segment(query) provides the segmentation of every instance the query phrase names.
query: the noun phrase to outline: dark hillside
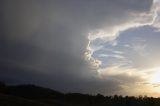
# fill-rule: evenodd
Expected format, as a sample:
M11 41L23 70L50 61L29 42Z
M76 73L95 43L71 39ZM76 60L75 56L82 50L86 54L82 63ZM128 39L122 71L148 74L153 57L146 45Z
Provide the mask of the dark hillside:
M42 103L35 101L26 99L19 97L9 95L1 94L0 95L0 106L54 106L56 105L51 105L43 103Z
M160 98L156 98L144 96L135 97L133 96L124 96L126 97L116 95L114 96L104 96L100 94L94 95L96 96L86 94L76 93L68 93L66 94L56 91L46 88L40 87L33 85L28 85L8 86L4 85L6 84L0 83L0 106L18 106L22 105L27 106L160 106Z

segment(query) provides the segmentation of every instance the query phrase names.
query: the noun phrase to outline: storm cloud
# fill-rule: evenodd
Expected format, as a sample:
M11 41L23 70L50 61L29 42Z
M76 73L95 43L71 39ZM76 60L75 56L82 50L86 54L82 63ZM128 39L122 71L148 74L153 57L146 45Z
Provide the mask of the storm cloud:
M99 67L93 65L93 60L87 60L85 57L85 53L88 52L88 47L90 41L103 36L106 40L106 41L115 39L117 36L115 35L117 30L122 30L116 28L123 27L127 30L128 24L134 24L132 23L141 24L147 24L151 22L154 17L151 13L155 14L152 10L153 4L153 0L26 0L1 0L0 3L0 69L0 80L4 81L10 84L25 83L31 83L56 89L61 91L70 92L97 93L101 93L111 95L117 93L122 93L124 87L122 82L125 82L125 84L132 83L136 82L136 78L142 80L139 76L135 76L129 77L125 74L121 74L114 76L106 75L106 77L101 77L97 71ZM98 34L100 30L105 30L106 35Z

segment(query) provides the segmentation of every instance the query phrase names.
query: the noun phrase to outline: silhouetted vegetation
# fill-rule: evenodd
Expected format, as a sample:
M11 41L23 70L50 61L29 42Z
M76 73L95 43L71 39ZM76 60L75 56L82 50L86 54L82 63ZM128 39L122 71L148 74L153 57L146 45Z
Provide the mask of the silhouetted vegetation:
M4 84L6 83L0 82L0 83L0 88L7 86Z
M156 98L144 96L135 97L133 96L124 96L126 97L116 95L112 96L104 96L100 94L94 95L95 96L92 95L76 93L68 93L66 94L56 91L46 88L39 87L34 85L26 85L10 86L6 86L4 83L0 82L0 106L44 106L160 106L160 98Z

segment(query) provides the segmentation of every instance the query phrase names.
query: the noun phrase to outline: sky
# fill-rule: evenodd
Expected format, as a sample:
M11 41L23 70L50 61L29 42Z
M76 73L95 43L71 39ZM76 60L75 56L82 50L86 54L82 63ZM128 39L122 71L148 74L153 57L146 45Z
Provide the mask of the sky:
M160 0L0 0L0 76L0 80L5 82L8 84L34 84L50 88L64 92L76 92L94 94L100 93L106 95L112 95L116 94L121 95L131 95L136 96L141 95L145 95L157 97L160 96L160 36Z

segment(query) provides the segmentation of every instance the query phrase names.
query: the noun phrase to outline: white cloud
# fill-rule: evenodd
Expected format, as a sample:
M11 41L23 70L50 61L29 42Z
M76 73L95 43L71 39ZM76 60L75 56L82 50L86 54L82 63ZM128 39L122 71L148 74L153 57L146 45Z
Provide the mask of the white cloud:
M100 77L104 79L110 79L115 80L119 82L119 86L124 89L119 91L119 94L126 95L124 94L130 95L134 95L139 96L140 94L142 95L146 95L147 93L147 96L154 96L158 97L160 94L159 90L160 86L160 79L158 75L159 75L159 71L156 70L160 70L160 68L158 67L151 68L146 70L141 70L141 71L130 67L124 68L126 67L121 67L117 65L118 66L113 66L101 69L98 70L99 74ZM132 89L132 92L130 92L130 89Z
M155 15L156 13L154 21L152 25L154 27L156 27L159 32L160 28L160 1L158 0L154 0L153 10L154 8L155 11Z
M124 52L122 51L113 51L114 53L119 54L124 54Z
M160 94L160 93L158 93L155 87L160 86L158 85L154 86L150 85L145 85L144 83L148 82L149 76L150 78L149 70L153 70L157 65L152 65L157 63L154 61L150 62L151 55L149 54L148 53L146 49L148 48L146 43L144 39L137 39L136 41L132 42L130 43L132 44L125 44L124 43L123 48L124 46L126 51L119 52L119 50L111 50L113 54L105 53L98 54L100 58L105 58L108 63L110 62L110 59L106 59L111 56L114 62L113 58L121 59L121 61L115 61L115 63L101 67L99 67L98 72L100 77L105 78L103 79L113 77L113 79L118 81L122 84L118 84L123 88L123 92L127 92L125 93L133 95L146 94L153 96L152 95L156 96ZM145 11L139 12L131 11L127 14L124 15L124 18L121 17L119 20L120 22L115 23L110 25L111 24L106 24L101 28L93 30L90 31L88 35L89 37L89 41L91 42L98 38L105 40L105 42L109 42L111 43L105 43L105 47L106 45L107 44L114 44L111 46L116 46L118 45L117 41L116 41L120 34L125 31L132 28L137 28L137 29L144 26L148 26L157 28L157 32L160 28L160 1L158 0L154 0L153 4L149 10L150 11ZM129 78L135 77L139 79L139 80L127 82L122 78L120 76L130 77L126 79L129 80ZM88 47L90 47L93 51L91 55L93 61L95 58L94 59L93 53L97 51L100 49L95 49L89 46L91 46L89 43ZM103 60L96 58L96 60L100 60L102 65L103 64ZM148 92L145 92L144 89L148 89ZM130 54L131 52L136 54ZM132 89L132 92L130 92L130 89ZM130 52L125 52L128 50ZM138 55L134 57L133 55Z
M131 28L136 28L148 25L151 26L157 27L159 26L159 22L155 22L157 21L159 17L159 13L158 13L160 9L159 8L159 4L160 2L157 0L155 0L150 8L146 11L138 12L133 11L135 10L128 12L127 11L125 15L119 19L119 22L117 22L117 21L111 24L107 24L105 25L100 29L91 30L88 34L88 36L89 42L87 47L87 51L91 51L90 52L89 56L94 60L94 57L92 57L92 54L97 50L91 47L90 46L90 42L98 38L100 38L106 41L107 42L111 42L114 44L111 46L116 46L117 44L116 40L119 36L121 32L125 31ZM146 45L138 45L138 44L131 47L138 53L142 55L147 55L144 52ZM129 45L125 45L126 47L130 47ZM110 19L109 21L115 21L111 19ZM125 10L121 11L124 12L125 12ZM117 16L116 18L118 18ZM107 18L106 20L107 21Z
M125 57L121 55L114 54L112 55L104 54L100 54L99 57L111 57L119 59L124 59Z

